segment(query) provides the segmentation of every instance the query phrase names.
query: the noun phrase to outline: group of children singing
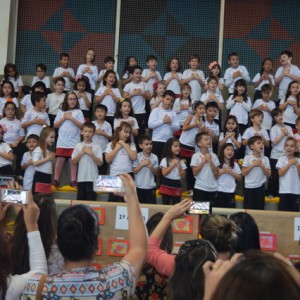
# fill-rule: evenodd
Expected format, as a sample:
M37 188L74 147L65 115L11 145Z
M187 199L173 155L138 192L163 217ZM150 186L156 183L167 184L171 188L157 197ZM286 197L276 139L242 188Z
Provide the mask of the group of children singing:
M118 84L119 75L113 70L114 61L112 57L107 57L104 62L105 68L98 73L98 67L94 64L95 52L88 48L85 64L79 66L77 74L69 67L69 57L67 53L60 54L60 66L53 74L54 92L49 94L50 82L46 74L46 65L38 64L30 93L24 96L19 105L17 98L22 92L22 81L13 64L6 65L6 75L1 85L0 112L0 173L21 176L24 172L23 184L26 189L32 188L33 192L50 192L52 184L58 188L64 162L68 160L70 167L71 186L78 188L78 199L94 200L93 181L98 174L116 175L129 172L135 178L139 200L143 203L156 203L156 187L160 191L164 204L173 204L180 201L182 190L182 179L186 176L187 188L193 195L194 201L209 200L214 206L233 207L237 181L244 179L244 208L264 209L265 185L269 177L267 195L280 196L279 210L297 210L300 191L300 162L297 156L300 142L300 70L291 64L292 52L283 51L280 57L281 65L274 78L271 73L273 60L265 59L262 63L262 70L254 78L255 93L253 103L247 93L247 84L250 80L248 70L239 64L239 56L232 52L228 57L229 66L222 79L220 65L214 61L209 65L210 73L208 77L199 69L199 57L194 55L189 58L189 68L182 73L179 60L175 57L169 60L166 73L163 79L157 69L157 58L152 55L147 57L148 69L142 70L134 56L128 56L122 75L123 99ZM274 84L279 84L279 101L270 100ZM221 92L225 85L228 89L229 97L225 103ZM223 129L221 119L225 108L229 111ZM119 197L110 193L109 201L120 201ZM11 168L16 154L15 171ZM144 135L148 127L151 135ZM242 164L242 170L237 162L238 158ZM53 163L55 159L55 164L53 176ZM96 91L97 81L100 85Z

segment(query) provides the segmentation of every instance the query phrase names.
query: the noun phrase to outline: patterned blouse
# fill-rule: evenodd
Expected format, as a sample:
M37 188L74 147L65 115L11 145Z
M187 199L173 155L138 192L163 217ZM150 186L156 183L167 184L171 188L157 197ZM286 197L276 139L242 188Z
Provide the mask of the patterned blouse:
M128 299L133 295L135 286L135 276L133 267L127 262L123 260L119 263L115 263L99 270L94 267L77 268L61 272L62 273L48 275L45 283L43 287L41 299L44 300L49 299L53 300L80 299L91 300L114 299L119 300L124 299ZM21 299L26 300L36 299L36 295L40 279L43 274L37 273L28 281Z

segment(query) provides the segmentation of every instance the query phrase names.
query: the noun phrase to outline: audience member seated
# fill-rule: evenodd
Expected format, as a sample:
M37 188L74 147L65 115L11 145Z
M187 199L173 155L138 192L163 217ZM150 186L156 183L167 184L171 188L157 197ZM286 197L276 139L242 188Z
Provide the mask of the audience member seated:
M242 253L248 250L252 250L253 249L258 250L262 249L260 247L259 230L257 225L253 217L249 214L245 212L241 212L233 214L232 214L229 219L233 221L234 221L238 228L237 233L237 242L235 247L233 250L233 254L236 253Z
M6 213L10 205L0 202L0 263L1 266L0 271L0 299L15 300L19 299L19 295L22 293L29 278L37 272L43 273L47 272L47 264L40 233L38 229L39 208L37 206L33 201L31 191L29 194L29 201L28 205L22 207L24 215L24 221L26 226L29 249L29 272L18 275L11 275L10 272L11 268L10 263L10 258L8 241L4 231L4 222ZM10 188L14 188L12 185Z
M48 274L57 273L63 270L64 260L58 249L56 242L56 237L57 217L56 206L53 197L49 195L36 194L33 198L34 201L40 209L40 213L38 221L38 226L47 260L48 266ZM29 250L26 233L26 227L24 221L24 214L22 210L20 210L17 216L15 223L14 233L10 243L11 269L12 275L25 273L29 271Z
M230 220L226 220L225 217L218 215L208 215L200 225L200 234L202 238L207 240L211 242L214 246L218 253L218 257L223 260L229 259L230 255L230 251L235 247L237 240L237 227L234 222Z
M214 263L208 262L204 265L203 269L205 276L205 295L204 300L234 300L238 299L247 300L255 300L259 299L270 300L298 300L300 295L300 276L298 272L286 258L277 253L273 255L255 250L244 253L243 255L239 254L234 255L230 261L225 261L218 260Z
M98 270L92 265L98 246L99 227L97 214L88 206L82 205L75 205L63 211L58 220L57 244L61 253L65 259L64 271L55 275L49 275L38 273L31 278L26 286L23 296L23 300L35 299L39 296L47 299L55 297L59 299L59 297L77 299L87 297L90 299L128 299L133 295L135 288L135 281L138 277L142 268L146 256L147 248L147 235L136 193L134 182L129 174L120 175L125 187L124 199L127 203L128 212L129 234L130 250L121 261L108 266L102 269ZM79 286L81 282L86 288L84 292L80 289L73 289L74 285ZM42 288L41 295L37 294L39 283Z

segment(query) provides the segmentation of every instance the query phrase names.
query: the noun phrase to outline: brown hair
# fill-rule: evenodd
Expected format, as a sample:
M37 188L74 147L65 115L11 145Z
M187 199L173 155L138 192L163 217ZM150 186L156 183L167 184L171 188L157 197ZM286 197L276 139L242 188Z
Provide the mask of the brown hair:
M46 144L46 139L50 134L51 133L56 131L51 127L44 127L41 132L40 135L39 141L39 145L42 151L44 157L46 157L46 151L49 150L49 146L47 145Z
M114 149L116 145L119 140L119 135L122 130L126 128L128 128L130 130L130 136L131 134L132 132L132 128L130 124L128 122L122 121L119 126L119 127L116 128L113 136L113 140L111 146L112 149ZM129 135L128 141L127 139L126 143L130 145L131 143L131 136L130 137Z

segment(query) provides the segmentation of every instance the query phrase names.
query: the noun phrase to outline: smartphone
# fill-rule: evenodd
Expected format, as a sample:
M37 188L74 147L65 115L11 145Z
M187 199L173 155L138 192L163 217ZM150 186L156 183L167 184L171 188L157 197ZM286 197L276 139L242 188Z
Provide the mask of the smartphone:
M15 183L13 182L15 182L15 177L13 176L0 176L0 187L6 188L7 187L9 182Z
M187 212L189 214L207 215L212 213L212 203L209 201L195 201Z
M119 176L100 175L95 179L94 184L94 191L97 192L124 192L124 187L123 182Z
M19 190L2 188L1 191L0 198L1 196L1 201L5 203L18 204L28 204L28 191L26 190Z

